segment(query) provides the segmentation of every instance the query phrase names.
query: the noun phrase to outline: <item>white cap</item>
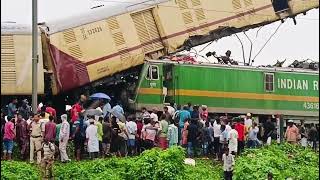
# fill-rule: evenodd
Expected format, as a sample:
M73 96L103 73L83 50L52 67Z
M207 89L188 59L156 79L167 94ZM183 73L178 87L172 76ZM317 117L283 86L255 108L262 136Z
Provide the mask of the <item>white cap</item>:
M61 119L62 121L67 120L67 114L63 114L62 116L61 114Z
M251 117L251 113L246 113L248 114L246 115Z
M288 120L288 123L293 123L293 120Z

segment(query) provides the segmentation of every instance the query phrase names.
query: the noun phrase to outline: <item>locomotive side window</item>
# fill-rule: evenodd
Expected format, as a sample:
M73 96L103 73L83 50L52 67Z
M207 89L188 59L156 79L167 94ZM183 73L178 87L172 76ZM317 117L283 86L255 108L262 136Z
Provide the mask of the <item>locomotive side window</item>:
M158 66L152 65L150 66L149 66L147 75L146 76L147 79L150 80L159 80L159 70Z
M264 76L264 83L265 91L268 92L274 92L274 73L265 73Z
M158 66L151 66L151 79L154 80L158 80L159 78L159 73Z

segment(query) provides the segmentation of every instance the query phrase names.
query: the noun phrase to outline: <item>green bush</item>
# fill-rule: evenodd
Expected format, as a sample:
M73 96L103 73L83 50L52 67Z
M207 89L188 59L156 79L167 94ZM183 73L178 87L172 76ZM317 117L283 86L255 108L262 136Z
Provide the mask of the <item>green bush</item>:
M179 147L175 147L164 151L156 148L151 150L146 151L141 155L137 157L127 158L120 158L102 159L91 161L74 162L66 164L56 164L54 168L55 175L55 179L77 179L81 180L90 178L96 180L100 179L121 180L164 180L162 179L171 180L194 180L195 178L199 180L216 179L221 179L221 167L213 166L211 161L197 160L195 167L186 165L184 164L185 154L184 149Z
M319 155L313 152L309 149L302 149L301 147L288 144L282 144L280 145L274 144L260 149L250 149L246 150L242 156L236 159L236 164L234 174L234 180L255 180L266 179L269 172L273 174L274 179L284 179L288 178L308 180L319 180Z
M175 147L164 151L156 148L151 150L146 151L139 156L127 158L120 158L100 159L92 161L88 160L79 162L72 161L71 163L64 164L56 162L53 168L55 179L60 180L76 179L83 180L91 179L96 180L108 179L109 180L205 180L218 180L223 178L222 164L213 164L211 160L206 160L196 159L196 166L184 165L185 150L179 147ZM266 179L268 172L272 172L275 179L285 179L289 177L294 179L313 180L319 179L319 164L318 166L319 155L308 149L304 150L299 147L287 144L273 145L257 149L247 149L241 156L236 159L236 164L234 172L234 180L255 180ZM40 171L36 166L23 162L12 162L4 161L1 165L1 179L33 179L40 179Z
M213 165L212 161L208 160L204 160L196 159L196 163L195 167L191 166L185 165L185 173L178 178L180 180L216 180L223 179L223 172L221 164L217 164Z
M107 177L114 180L123 179L137 180L144 179L164 179L173 180L180 175L184 173L184 167L183 161L185 156L183 148L176 147L166 150L167 151L162 151L156 148L151 150L146 151L141 155L137 157L129 158L113 158L105 160L101 159L100 160L90 161L74 162L67 164L59 164L55 165L54 170L55 178L58 179L104 179Z
M40 171L36 165L32 165L28 163L19 161L1 161L1 180L33 180L40 179Z

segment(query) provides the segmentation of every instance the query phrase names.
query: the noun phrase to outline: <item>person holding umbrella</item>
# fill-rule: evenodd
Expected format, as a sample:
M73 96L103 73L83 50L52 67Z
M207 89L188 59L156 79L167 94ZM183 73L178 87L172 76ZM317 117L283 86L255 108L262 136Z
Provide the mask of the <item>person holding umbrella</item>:
M104 116L105 118L105 114L101 111L95 108L100 107L104 109L105 109L104 106L106 106L111 99L109 96L103 93L95 93L88 98L93 101L94 101L90 106L84 113L85 120L87 123L87 116ZM90 125L88 124L87 124L88 126Z
M124 115L124 111L121 105L119 104L121 103L117 103L117 105L112 108L111 113L113 115L123 123L125 123L126 120Z

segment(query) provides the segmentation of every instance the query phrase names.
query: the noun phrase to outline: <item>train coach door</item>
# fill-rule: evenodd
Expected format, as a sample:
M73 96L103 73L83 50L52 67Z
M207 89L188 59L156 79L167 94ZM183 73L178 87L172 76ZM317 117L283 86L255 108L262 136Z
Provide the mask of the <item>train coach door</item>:
M167 103L173 102L174 100L175 95L174 84L173 66L175 65L171 64L164 64L163 67L163 92L165 92L164 95L164 102Z
M149 64L148 69L148 71L146 75L147 84L145 84L146 88L148 89L148 93L153 96L152 99L153 103L151 104L162 104L163 100L162 91L162 66L158 64Z

